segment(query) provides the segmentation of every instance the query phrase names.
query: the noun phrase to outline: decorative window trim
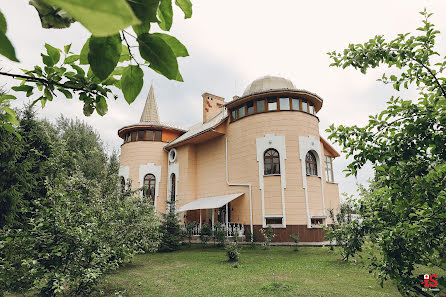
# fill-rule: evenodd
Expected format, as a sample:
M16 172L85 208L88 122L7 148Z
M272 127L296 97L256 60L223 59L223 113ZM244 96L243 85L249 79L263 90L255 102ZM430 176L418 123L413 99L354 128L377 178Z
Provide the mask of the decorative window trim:
M279 175L281 174L280 167L280 154L276 149L272 148L267 148L269 149L266 149L263 155L264 167L264 176ZM271 163L271 173L266 173L267 168L266 167L267 162L270 163ZM274 161L277 160L277 165L278 167L276 171L274 171ZM277 155L273 155L276 154L277 152ZM269 153L269 155L266 154Z
M159 186L161 178L161 166L157 165L153 163L147 163L147 164L139 166L139 187L143 187L144 185L144 178L146 174L152 174L154 175L156 180L155 185L155 194L154 203L155 211L157 208L157 202L159 195L160 191ZM143 198L143 194L141 190L141 195Z
M283 215L265 215L264 219L264 223L263 221L265 227L271 226L273 228L286 228L286 225L284 223ZM282 223L280 224L269 224L267 223L268 219L281 219Z
M169 162L174 163L177 159L177 150L174 148L172 148L169 152L168 156L169 158Z

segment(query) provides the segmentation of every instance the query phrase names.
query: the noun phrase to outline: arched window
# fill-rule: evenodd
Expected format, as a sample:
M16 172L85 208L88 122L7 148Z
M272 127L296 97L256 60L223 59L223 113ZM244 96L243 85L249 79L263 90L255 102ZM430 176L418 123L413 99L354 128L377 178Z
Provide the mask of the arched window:
M144 178L144 197L151 199L153 204L155 197L155 182L156 180L154 175L152 174L146 174Z
M176 186L176 177L174 173L172 173L171 176L171 197L170 201L175 201L175 196L176 192L175 194Z
M305 159L306 165L306 174L309 175L313 175L317 176L317 164L315 155L311 152L308 152L306 155Z
M267 175L276 174L280 174L280 160L278 151L274 149L267 149L264 154L264 174Z
M125 183L125 178L122 176L120 176L120 181L121 191L122 193L125 191L126 181Z

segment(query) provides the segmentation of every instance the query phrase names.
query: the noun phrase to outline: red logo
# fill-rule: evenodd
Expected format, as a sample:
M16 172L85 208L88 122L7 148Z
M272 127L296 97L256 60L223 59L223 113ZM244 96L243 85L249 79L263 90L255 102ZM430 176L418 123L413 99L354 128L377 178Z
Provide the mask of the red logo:
M421 284L426 288L430 287L431 288L437 287L438 283L437 279L437 275L435 274L430 274L432 275L426 274L425 273L423 280Z

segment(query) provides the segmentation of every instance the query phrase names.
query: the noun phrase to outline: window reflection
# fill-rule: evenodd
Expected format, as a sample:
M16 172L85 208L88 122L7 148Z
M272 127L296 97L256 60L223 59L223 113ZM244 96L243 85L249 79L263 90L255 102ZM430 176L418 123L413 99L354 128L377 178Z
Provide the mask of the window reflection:
M290 110L290 102L289 98L282 98L278 99L280 100L279 102L280 106L280 110Z
M275 98L268 98L268 111L278 110L277 109L277 99Z

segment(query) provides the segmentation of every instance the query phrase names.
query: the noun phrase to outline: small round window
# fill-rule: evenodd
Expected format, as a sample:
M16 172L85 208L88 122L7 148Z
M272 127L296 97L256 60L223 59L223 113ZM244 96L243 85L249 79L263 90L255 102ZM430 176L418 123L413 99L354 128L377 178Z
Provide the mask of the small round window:
M176 149L171 149L169 153L169 161L171 162L175 162L177 157L177 153Z

